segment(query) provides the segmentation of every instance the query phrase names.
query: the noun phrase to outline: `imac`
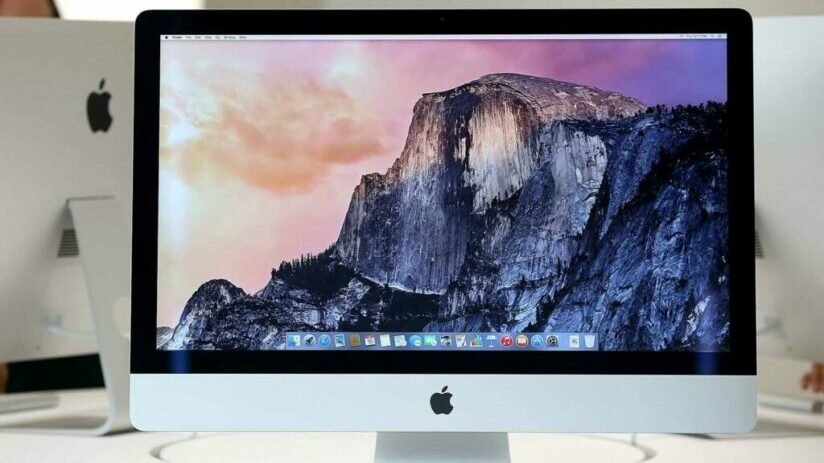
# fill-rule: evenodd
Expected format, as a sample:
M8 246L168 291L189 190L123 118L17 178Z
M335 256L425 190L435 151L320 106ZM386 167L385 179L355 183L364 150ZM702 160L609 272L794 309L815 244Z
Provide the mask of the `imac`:
M128 339L119 333L129 331L129 256L131 204L132 74L133 25L126 23L85 22L48 19L1 19L0 24L0 74L2 78L0 97L0 194L4 221L3 238L0 242L0 361L7 362L69 356L99 352L109 398L109 412L98 420L65 420L61 423L18 423L12 414L3 414L2 430L17 429L98 434L128 426ZM0 396L0 408L10 410L56 403L52 395L9 394Z
M815 45L824 39L824 17L805 17L801 18L761 18L755 24L755 94L756 222L764 256L757 261L757 289L759 320L766 327L769 323L761 319L774 317L782 326L771 334L784 335L783 344L777 353L811 361L824 361L824 288L820 283L820 277L824 272L824 251L819 238L824 228L824 207L816 198L818 174L824 171L824 145L817 135L824 127L819 105L806 103L824 101L824 83L814 76L824 73L824 58ZM792 82L792 85L780 86L781 81Z
M745 432L754 425L756 405L754 308L751 20L741 10L459 11L146 11L136 20L135 177L132 290L131 417L138 430L378 431L376 459L508 459L506 432Z
M824 83L816 77L824 73L824 58L816 45L824 42L824 17L760 18L754 22L755 158L755 181L756 224L764 256L756 261L758 314L757 321L759 364L759 393L769 400L781 396L777 403L798 404L808 409L821 409L821 398L800 389L799 379L811 362L824 362L824 288L820 283L824 268L824 249L819 238L824 230L824 207L817 198L819 176L824 170L824 144L818 135L824 131L824 123L819 102L824 101Z

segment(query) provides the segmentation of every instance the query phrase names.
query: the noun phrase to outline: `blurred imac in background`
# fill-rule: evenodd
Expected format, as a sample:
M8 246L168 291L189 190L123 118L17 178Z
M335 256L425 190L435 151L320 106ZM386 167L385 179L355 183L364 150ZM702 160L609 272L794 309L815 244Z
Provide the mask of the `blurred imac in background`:
M127 340L119 332L128 332L129 299L128 272L131 206L132 76L132 23L115 23L64 21L55 19L0 19L0 179L0 201L4 223L0 249L0 361L4 363L79 355L100 352L104 379L110 389L118 383L127 397ZM7 418L15 410L56 404L53 394L6 395L0 396L0 416ZM116 424L104 415L100 424L84 420L81 432L94 432ZM18 427L35 428L51 427L46 423L24 423Z
M756 227L758 236L756 268L757 278L757 325L759 352L759 389L762 394L801 398L814 398L800 389L800 377L812 362L824 362L824 244L824 204L821 194L824 177L824 78L824 55L820 49L824 39L824 17L801 17L759 18L754 21L755 191Z

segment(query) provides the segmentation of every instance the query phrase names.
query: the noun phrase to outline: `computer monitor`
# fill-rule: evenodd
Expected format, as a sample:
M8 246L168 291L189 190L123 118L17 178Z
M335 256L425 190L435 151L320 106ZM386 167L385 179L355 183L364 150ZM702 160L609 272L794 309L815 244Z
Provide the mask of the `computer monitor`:
M69 199L110 196L120 205L123 221L130 220L132 191L131 155L133 82L131 56L133 26L128 23L65 21L54 19L1 19L0 24L0 154L0 196L5 224L0 249L0 362L9 362L94 353L98 349L78 238L67 203ZM125 293L120 317L127 331L129 324L129 293Z
M67 426L80 433L99 433L128 425L127 408L128 341L120 333L129 331L129 252L132 193L132 72L133 24L125 23L66 21L54 19L1 19L0 24L0 184L0 199L4 224L0 246L0 363L100 353L103 375L110 395L110 415L78 424L66 419L61 423L24 424L29 429L51 428L57 432ZM20 406L54 403L9 394L1 397L0 409L14 410ZM117 419L111 420L115 410L123 411Z
M135 183L144 186L134 205L131 416L137 428L155 430L351 430L432 432L585 431L742 432L755 423L751 20L741 10L548 11L252 11L144 12L136 24ZM429 445L393 446L379 433L378 455Z
M824 17L759 18L755 23L755 62L754 85L755 94L756 222L764 258L756 260L759 343L762 353L813 361L824 361L824 287L820 282L824 269L824 248L821 244L821 236L824 231L824 206L817 199L818 183L824 168L824 143L818 135L824 132L824 122L818 102L824 101L824 82L818 77L824 73L824 58L818 46L824 39ZM792 378L796 385L799 378Z

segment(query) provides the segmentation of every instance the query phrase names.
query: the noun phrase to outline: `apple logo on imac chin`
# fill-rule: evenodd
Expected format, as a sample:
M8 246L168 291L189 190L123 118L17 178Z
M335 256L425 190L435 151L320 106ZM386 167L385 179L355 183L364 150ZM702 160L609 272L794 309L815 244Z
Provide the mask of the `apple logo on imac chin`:
M436 415L443 414L449 415L453 409L453 405L451 403L452 393L447 392L448 386L444 386L441 391L433 394L430 399L430 404L433 411Z
M98 131L107 132L112 124L113 119L109 110L109 103L111 99L111 94L104 90L105 82L105 77L99 82L98 90L89 94L86 105L88 122L93 133Z

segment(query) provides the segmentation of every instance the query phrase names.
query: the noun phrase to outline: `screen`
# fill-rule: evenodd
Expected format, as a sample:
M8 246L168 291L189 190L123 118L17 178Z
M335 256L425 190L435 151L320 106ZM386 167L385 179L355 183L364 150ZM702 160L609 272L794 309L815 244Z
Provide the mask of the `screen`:
M726 36L722 34L490 36L325 36L163 35L161 42L157 310L157 348L164 350L333 350L668 351L717 352L729 350L727 94Z

